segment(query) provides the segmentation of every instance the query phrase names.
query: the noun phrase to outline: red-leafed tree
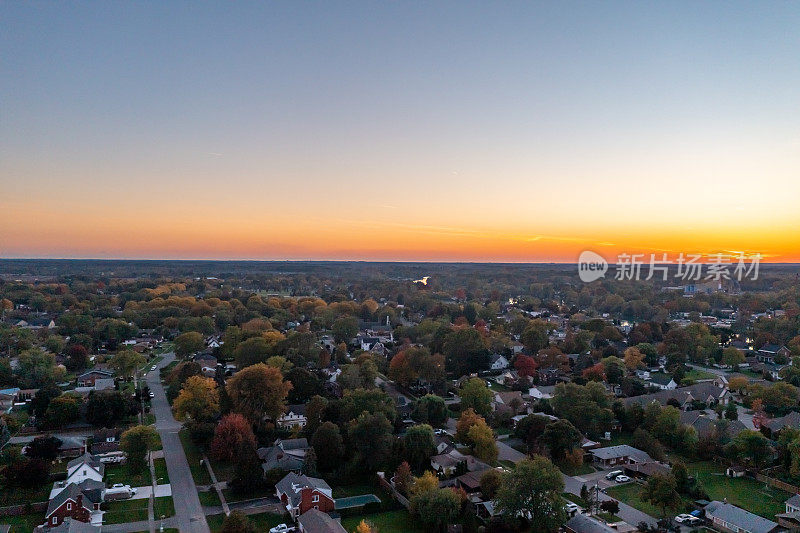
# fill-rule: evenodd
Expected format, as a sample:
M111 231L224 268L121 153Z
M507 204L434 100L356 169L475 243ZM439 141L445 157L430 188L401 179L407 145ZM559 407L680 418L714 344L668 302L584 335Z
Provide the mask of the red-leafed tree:
M527 376L531 377L535 375L538 365L535 360L531 357L526 355L521 354L516 357L514 363L514 367L518 372L520 376Z
M229 461L233 459L237 449L240 449L240 445L245 444L256 447L256 439L253 432L252 427L245 417L237 413L231 413L222 418L215 430L213 439L211 444L210 453L215 460L224 461Z
M601 382L605 380L605 368L602 363L598 363L586 369L582 372L582 376L586 379L590 381L597 381Z

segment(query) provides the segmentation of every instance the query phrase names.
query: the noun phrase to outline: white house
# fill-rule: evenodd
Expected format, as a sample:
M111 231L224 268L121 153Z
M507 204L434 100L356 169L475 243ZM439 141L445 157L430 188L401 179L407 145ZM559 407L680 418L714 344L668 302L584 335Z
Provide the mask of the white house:
M297 427L302 428L306 426L307 420L305 413L305 404L301 405L293 405L287 406L286 412L278 418L276 422L278 427L285 428L292 428Z
M71 461L67 465L67 477L65 481L65 485L72 483L78 484L87 479L91 479L95 481L102 481L104 475L105 465L96 457L86 452L85 454Z
M504 356L500 354L493 354L491 358L491 370L503 370L509 367L509 363L508 359Z

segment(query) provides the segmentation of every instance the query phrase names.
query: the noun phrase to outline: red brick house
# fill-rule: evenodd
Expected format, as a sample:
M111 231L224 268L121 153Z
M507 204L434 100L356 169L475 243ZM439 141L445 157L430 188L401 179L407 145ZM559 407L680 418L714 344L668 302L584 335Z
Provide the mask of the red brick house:
M105 485L92 480L88 480L79 484L71 483L52 498L49 503L45 517L47 524L52 527L60 525L67 517L85 523L100 523L102 519L102 513L99 508L102 501L102 489Z
M289 473L276 484L276 496L281 500L287 511L295 520L304 513L312 509L316 509L326 513L334 510L335 503L332 497L332 489L324 480L293 473Z

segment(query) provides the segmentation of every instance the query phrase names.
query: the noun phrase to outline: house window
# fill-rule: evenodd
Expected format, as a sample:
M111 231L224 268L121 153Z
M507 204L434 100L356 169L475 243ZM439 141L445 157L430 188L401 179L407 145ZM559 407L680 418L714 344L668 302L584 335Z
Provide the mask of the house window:
M313 495L312 500L313 503L319 502L319 495Z
M70 511L72 510L72 504L73 503L69 502L67 504L67 510Z
M51 521L54 526L57 522L57 517L55 516L53 516Z
M319 510L319 506L317 505L315 505L314 508L315 510Z

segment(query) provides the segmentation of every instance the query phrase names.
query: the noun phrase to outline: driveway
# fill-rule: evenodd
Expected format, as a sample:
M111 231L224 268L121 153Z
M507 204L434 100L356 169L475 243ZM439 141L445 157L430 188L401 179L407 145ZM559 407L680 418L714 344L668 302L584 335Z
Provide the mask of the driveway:
M176 511L175 526L183 533L210 533L195 485L178 433L182 425L174 419L161 382L158 370L149 372L146 377L147 384L154 395L151 401L151 412L157 417L155 426L162 440L164 456L169 476L174 505ZM157 365L159 369L166 366L175 360L175 354L171 352L164 355L163 359ZM109 531L104 526L104 531Z
M620 510L616 514L627 523L635 527L642 521L654 526L657 524L657 519L618 500ZM593 489L596 482L602 491L603 485L609 486L604 477L605 472L601 472L601 477L593 476L595 481L589 480L585 481L571 476L563 475L565 486L565 491L575 495L580 496L581 488L585 483L587 489ZM601 501L615 500L602 492L598 492L598 496Z
M149 498L153 490L153 486L143 486L141 487L136 487L136 494L129 499L142 499ZM171 486L170 484L156 485L155 497L166 497L172 495Z

